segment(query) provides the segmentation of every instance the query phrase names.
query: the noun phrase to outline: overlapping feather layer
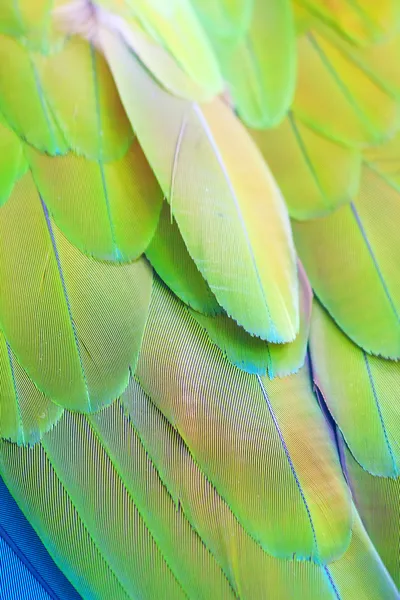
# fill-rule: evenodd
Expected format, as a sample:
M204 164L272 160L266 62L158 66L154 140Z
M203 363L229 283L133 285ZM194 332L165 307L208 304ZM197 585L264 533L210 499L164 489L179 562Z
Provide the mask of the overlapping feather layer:
M210 598L395 599L400 581L398 484L400 445L399 375L400 341L400 293L398 145L400 80L396 58L399 45L400 3L390 0L356 9L353 2L282 1L89 0L6 0L0 8L0 474L61 571L84 598Z

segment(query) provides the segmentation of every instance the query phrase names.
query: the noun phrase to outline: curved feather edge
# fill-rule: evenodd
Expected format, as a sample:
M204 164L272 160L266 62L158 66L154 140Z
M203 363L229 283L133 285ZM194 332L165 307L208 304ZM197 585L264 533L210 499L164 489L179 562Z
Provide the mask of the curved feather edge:
M115 78L125 107L144 151L160 183L190 254L219 302L234 319L252 334L276 342L292 341L298 330L298 294L295 275L295 260L291 234L283 199L262 158L239 122L225 105L218 101L202 106L175 98L162 90L123 44L109 32L101 30L100 37L102 46ZM220 239L224 238L224 247L222 252ZM154 134L157 130L157 142Z
M196 320L207 332L212 342L220 348L229 361L237 367L249 373L261 375L268 374L269 378L284 377L298 372L303 366L305 361L310 327L312 296L312 291L306 275L302 266L299 261L298 269L300 296L300 327L299 332L294 341L287 344L272 344L251 336L247 333L225 314L213 316L207 316L191 310L191 314Z
M400 411L397 400L397 391L400 385L400 363L368 355L345 335L324 310L315 300L313 307L311 324L310 347L314 381L321 392L332 416L339 428L355 458L365 470L374 475L397 477L400 472Z
M399 191L370 167L364 166L359 194L351 205L342 207L327 217L301 222L293 220L292 225L296 247L316 295L344 332L368 353L394 359L400 358L400 246L398 242L398 223L400 219Z
M350 537L350 518L347 491L340 471L335 449L331 444L325 423L312 394L307 365L296 375L271 381L266 376L260 379L237 369L227 361L220 350L208 340L206 333L191 316L185 307L155 278L150 310L136 372L136 376L152 400L181 435L196 461L230 507L242 525L267 552L280 557L312 558L316 562L334 560L346 550ZM297 513L296 529L288 528L287 511ZM272 415L265 398L265 389L273 409ZM314 464L313 475L308 468L310 461ZM285 489L285 502L282 501L281 489ZM265 511L271 513L271 518L265 519ZM320 487L327 478L331 483ZM287 452L292 456L289 462Z

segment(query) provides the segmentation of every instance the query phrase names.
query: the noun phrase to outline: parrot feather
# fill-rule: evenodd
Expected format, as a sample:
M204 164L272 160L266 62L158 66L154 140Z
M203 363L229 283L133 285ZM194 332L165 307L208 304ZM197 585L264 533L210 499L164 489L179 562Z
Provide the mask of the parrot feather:
M210 97L221 92L223 84L216 57L204 31L189 0L153 0L149 2L145 0L126 0L120 8L116 0L100 0L99 5L110 11L126 18L136 18L145 30L158 44L160 48L164 47L187 75L190 80ZM159 59L167 65L167 61L159 52ZM112 26L115 27L115 22L113 18Z
M2 438L11 440L19 444L33 444L39 441L44 433L48 431L59 419L64 410L55 404L37 389L24 370L19 364L6 340L0 330L0 434Z
M181 435L196 461L230 507L240 522L267 552L283 558L294 555L319 561L335 559L344 552L349 542L350 526L349 500L333 449L326 437L324 422L311 390L306 366L296 375L272 381L242 372L228 363L219 349L208 342L207 335L178 300L155 279L150 309L136 372L139 381L152 400ZM287 514L297 514L293 528L289 525ZM273 465L272 469L265 470L266 465ZM168 371L168 378L160 376Z
M254 0L247 29L237 39L226 41L224 28L220 31L214 26L211 30L211 37L224 77L227 82L236 108L240 116L247 125L255 128L270 127L279 123L287 112L294 95L296 72L296 44L295 27L290 0L272 0L267 3L262 0Z
M109 408L91 416L89 422L106 451L151 534L170 568L176 575L187 596L208 599L212 597L234 598L232 591L218 564L195 530L191 527L184 514L177 506L160 480L158 473L152 465L137 433L131 423L127 423L122 406L114 402ZM134 462L130 457L135 457Z
M261 151L283 193L291 217L300 220L308 219L327 214L343 204L350 202L358 191L361 169L361 154L359 150L347 147L324 136L306 125L291 112L277 128L250 132L254 140Z
M18 361L42 392L58 404L80 410L93 410L117 397L128 383L129 367L134 368L140 346L151 290L151 272L144 259L124 265L98 262L82 254L70 244L50 219L47 209L39 197L31 176L28 172L16 185L10 198L0 209L0 322L7 340Z
M77 153L95 160L108 161L120 158L127 152L132 140L132 130L119 98L115 85L103 56L85 41L77 37L72 37L59 52L51 56L38 56L36 62L44 90L46 100L69 147Z
M348 336L366 351L389 358L400 358L400 256L397 242L400 213L399 192L367 165L363 167L359 195L351 205L342 207L329 216L307 221L292 223L296 247L317 297Z
M16 40L6 36L0 35L0 62L2 66L2 75L0 79L0 109L8 125L22 138L39 149L53 155L65 153L67 149L65 140L52 112L45 94L43 81L40 76L36 60L39 55L34 55L20 43ZM29 104L25 101L29 96Z
M400 478L375 477L362 468L355 459L342 441L345 468L355 503L368 534L397 587L400 587L400 514L399 509L400 487Z
M229 44L233 43L245 35L250 25L253 9L253 0L192 0L192 4L197 12L205 30L212 39L219 37L223 39L225 43Z
M400 8L397 0L382 0L378 3L374 0L363 0L362 2L351 0L296 0L294 1L307 8L347 39L357 44L366 45L378 41L397 29L400 22Z
M400 363L369 355L347 338L325 311L315 302L313 308L310 344L314 381L322 393L331 414L335 420L355 458L366 470L375 475L396 476L400 474L400 406L396 399L400 385Z
M248 334L225 314L209 317L191 310L192 315L207 332L210 338L224 353L230 362L239 368L249 372L261 375L267 374L271 379L276 376L284 377L298 371L304 364L307 348L311 311L312 292L303 268L299 263L300 315L300 327L299 332L295 340L288 344L278 344L268 343Z
M171 212L168 203L164 202L160 216L157 229L150 244L146 250L146 255L155 270L172 291L184 302L195 310L205 314L215 314L223 312L210 289L188 252L175 221L171 217Z
M36 184L41 195L57 225L71 242L83 252L101 260L125 261L138 258L148 246L155 232L162 204L163 195L136 139L123 157L111 162L91 161L71 153L61 157L50 157L31 149L27 154Z
M9 197L16 181L23 175L27 168L27 164L24 155L22 143L16 134L9 129L6 125L2 123L0 115L0 207Z
M292 108L294 114L310 127L340 143L355 147L361 148L368 144L379 143L390 137L400 127L400 118L399 103L387 93L364 66L354 61L332 37L318 31L312 31L298 40L298 80Z
M63 571L72 584L83 598L93 598L97 600L105 597L115 600L130 600L130 596L93 538L87 526L81 518L68 492L63 486L42 446L38 443L31 448L17 446L1 440L0 445L0 454L1 476L24 514L40 537L54 561Z
M189 252L219 302L230 316L252 334L276 342L292 341L298 332L298 311L295 262L290 229L284 204L279 191L264 162L245 131L228 108L221 102L200 105L175 98L163 91L143 68L131 52L112 34L103 30L100 39L134 130L165 194Z
M0 538L2 538L3 546L0 552L2 559L2 594L4 599L32 600L40 598L40 593L43 592L43 600L58 600L65 598L72 600L80 600L80 596L53 562L36 533L22 513L5 485L4 481L0 477L0 501L2 509L0 513ZM8 547L8 555L10 559L5 569L4 554L4 542Z

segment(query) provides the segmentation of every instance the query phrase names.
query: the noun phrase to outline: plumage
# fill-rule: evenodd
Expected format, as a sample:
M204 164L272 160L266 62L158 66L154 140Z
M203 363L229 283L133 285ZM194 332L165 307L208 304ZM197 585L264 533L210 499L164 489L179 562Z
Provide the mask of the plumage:
M247 125L257 128L271 127L281 121L291 103L295 86L296 60L294 19L290 0L272 0L268 4L260 0L238 2L236 6L224 7L224 0L213 3L197 0L195 5L209 35L219 61L222 73L227 83L238 113ZM225 27L220 24L221 12L229 14L229 9L234 13L230 18L224 18Z
M101 39L133 127L167 199L189 252L219 302L234 319L253 335L276 342L293 341L298 329L298 317L294 254L286 211L279 190L257 151L243 129L226 106L219 100L202 106L175 98L165 92L155 83L118 39L103 31ZM265 227L274 255L260 245L261 235L265 235ZM128 84L130 78L136 81L140 95ZM226 240L223 252L217 243L221 236ZM262 233L260 225L260 214L264 216ZM196 167L193 174L189 171L194 163Z
M396 241L398 236L397 217L400 207L398 192L393 186L368 166L364 166L359 193L350 205L346 205L327 217L300 222L293 222L293 230L296 246L311 283L317 296L347 335L367 352L393 359L400 358L400 323L399 319L400 283L400 249Z
M398 67L400 0L365 1L334 0L3 0L0 10L0 596L7 598L111 600L229 599L246 600L394 600L399 597L400 337L399 203L400 77Z
M276 128L260 131L252 130L251 134L269 165L274 176L283 193L291 217L300 220L306 220L328 214L343 204L349 203L358 191L362 158L359 150L344 145L326 137L302 122L294 113L290 112L283 122ZM291 167L289 172L286 165L289 161Z
M350 340L335 324L324 309L315 303L313 309L313 315L310 342L314 381L321 391L329 409L354 456L363 468L374 475L395 477L399 475L400 440L400 407L397 401L397 396L400 383L400 363L369 355ZM341 377L335 376L340 371Z

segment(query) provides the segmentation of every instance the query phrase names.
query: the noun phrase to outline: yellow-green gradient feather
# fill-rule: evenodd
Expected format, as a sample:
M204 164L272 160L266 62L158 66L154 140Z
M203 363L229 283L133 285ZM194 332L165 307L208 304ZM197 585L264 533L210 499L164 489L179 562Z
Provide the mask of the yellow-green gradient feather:
M274 126L282 119L290 105L293 98L296 76L296 42L294 18L290 0L272 0L267 3L262 0L242 1L230 6L223 0L218 0L214 3L197 0L195 4L213 45L220 64L222 73L227 83L230 94L240 116L247 125L257 128ZM221 19L221 13L229 14L229 18ZM225 22L225 27L221 25L221 21Z
M342 207L329 216L302 222L293 222L293 232L298 252L317 296L348 336L366 351L392 359L400 358L400 249L397 242L400 213L399 193L391 184L369 167L364 166L359 194L350 205Z
M185 303L197 311L204 314L218 314L223 310L218 303L189 253L186 247L168 203L164 202L160 216L157 229L146 251L146 255L155 270L172 291Z
M152 274L144 259L124 265L94 261L72 246L52 221L45 205L39 196L31 176L28 172L15 186L12 195L0 209L0 278L2 292L0 296L0 322L7 339L17 358L39 388L55 402L79 410L92 410L113 400L122 392L127 383L130 366L135 367L150 298Z
M239 368L249 372L261 375L267 374L271 379L276 376L284 377L298 371L304 364L308 344L311 310L312 292L303 268L299 262L298 269L300 296L299 300L300 320L300 328L295 340L288 344L275 344L263 341L256 337L250 335L225 314L214 316L207 316L193 310L191 314L207 332L211 340L220 347L230 362Z
M287 214L281 195L269 171L245 130L221 101L200 105L176 98L163 91L117 38L103 31L101 39L133 127L163 190L190 254L219 302L231 317L252 334L276 342L292 341L298 330L298 314L295 260Z
M399 581L399 463L400 255L399 250L400 0L320 0L3 0L0 7L0 476L57 566L85 600L229 600L397 600ZM12 551L40 586L40 578L19 547L26 529L14 529ZM10 584L19 583L15 567L2 569ZM0 548L8 543L0 526Z
M400 405L397 399L400 385L400 363L369 355L356 345L343 333L320 305L315 301L313 308L310 341L314 380L321 391L330 411L354 456L364 469L375 475L396 477L400 474Z
M351 525L351 509L347 490L321 414L312 394L307 365L296 375L271 381L267 378L245 373L230 365L219 349L209 343L206 333L163 285L154 279L154 290L136 373L140 382L150 398L176 428L188 446L194 458L239 519L266 551L278 557L311 558L318 562L341 556L349 544ZM297 515L295 520L288 515Z

